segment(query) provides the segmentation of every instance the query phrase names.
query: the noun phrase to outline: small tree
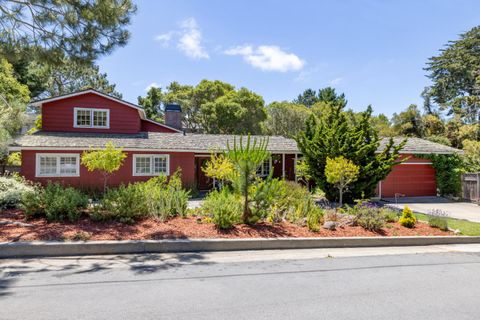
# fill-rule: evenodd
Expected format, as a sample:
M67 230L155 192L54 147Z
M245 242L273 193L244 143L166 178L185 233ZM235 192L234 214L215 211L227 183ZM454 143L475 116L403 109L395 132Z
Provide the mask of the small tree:
M86 167L88 171L92 171L97 170L101 172L104 178L104 192L107 187L107 181L110 175L115 171L118 171L127 155L122 151L122 148L116 148L112 142L106 142L105 148L98 150L94 150L84 151L81 158L81 163Z
M234 187L242 196L244 200L243 211L243 223L250 223L251 214L249 192L250 187L256 175L256 171L263 161L268 158L270 154L267 150L268 143L268 139L260 139L262 140L253 139L253 144L249 135L246 144L243 143L243 139L241 137L238 145L235 139L232 147L227 143L227 151L225 155L232 163L237 173L234 181L233 182Z
M348 185L354 182L358 179L359 171L359 167L351 161L347 159L342 156L333 159L328 157L326 161L325 174L327 182L333 184L339 191L339 203L341 208L343 202L343 194L346 189Z

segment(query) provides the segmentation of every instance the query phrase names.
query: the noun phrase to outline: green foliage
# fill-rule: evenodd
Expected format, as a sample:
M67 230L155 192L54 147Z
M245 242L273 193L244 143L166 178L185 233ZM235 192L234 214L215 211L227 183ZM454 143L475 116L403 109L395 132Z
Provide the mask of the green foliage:
M405 206L402 212L402 216L400 218L398 222L403 226L409 228L414 228L417 221L417 220L411 209L407 206Z
M449 230L448 223L446 216L434 215L429 215L428 220L429 225L434 228L437 228L444 231L448 231Z
M12 139L16 137L22 126L24 121L24 114L26 107L26 103L30 101L28 87L20 83L16 78L11 64L7 62L4 58L0 58L0 166L2 166L2 173L7 161L8 151L8 145Z
M346 99L344 94L337 94L334 88L326 87L318 90L318 95L315 90L311 89L306 90L295 99L292 101L297 104L302 104L309 108L320 102L322 102L331 105L335 105L343 108L347 103Z
M254 223L262 219L265 219L272 209L272 205L273 205L278 201L286 196L287 189L285 184L283 180L267 178L266 180L258 179L255 183L250 190L251 208L252 214L249 223Z
M120 98L123 96L116 89L116 85L109 82L106 73L101 73L99 67L94 64L78 63L64 58L62 61L54 65L49 66L46 69L47 77L44 83L44 90L41 94L44 96L57 96L92 88L103 93Z
M463 147L464 153L462 157L464 170L467 172L480 172L480 141L466 140L463 143Z
M80 61L93 61L105 53L109 53L116 47L125 45L129 37L129 33L125 28L136 9L130 0L122 1L108 1L92 0L79 2L62 0L56 1L13 1L7 0L2 3L0 14L0 42L6 46L11 46L15 45L18 51L30 46L45 55L50 55L52 60L59 55L66 55Z
M406 110L398 114L394 113L392 118L393 126L394 130L399 134L405 136L419 137L423 137L425 130L421 113L416 104L411 104Z
M243 209L242 206L242 199L237 194L230 192L226 187L220 191L211 191L206 198L202 206L202 211L206 213L217 227L221 229L231 229L235 224L240 223Z
M49 183L44 190L42 202L43 203L45 215L48 221L63 221L67 219L72 222L77 221L80 217L81 213L80 209L86 208L88 203L88 198L78 190L71 187L64 187L57 183Z
M163 103L178 103L182 105L183 117L183 122L187 130L196 132L213 133L238 134L252 134L261 133L262 129L262 122L266 119L266 115L263 98L257 94L245 88L236 89L233 85L220 81L203 80L195 86L182 85L177 82L173 82L167 86L166 90L163 95Z
M33 192L27 192L23 193L21 197L20 208L23 210L26 217L29 218L36 216L45 215L44 208L44 189L39 186L34 186Z
M392 139L387 143L381 153L376 153L381 143L378 135L371 123L371 115L372 111L370 107L364 112L359 115L359 120L349 121L346 114L341 107L332 107L330 112L320 118L310 117L307 123L306 130L302 132L297 140L300 149L309 168L309 173L318 186L325 192L327 199L332 201L337 199L337 194L332 186L327 180L325 174L326 159L341 156L350 159L359 169L358 179L350 185L346 200L348 202L373 195L378 182L386 178L394 165L398 163L399 152L403 147L405 142L395 145Z
M316 204L308 189L301 185L294 182L281 180L284 191L281 192L272 203L269 210L270 212L268 220L275 222L286 220L293 223L299 224L303 224L304 220L310 215L323 215L323 210L318 206Z
M462 235L473 236L480 236L480 223L477 223L465 220L446 217L445 216L446 221L447 219L448 227L452 229L459 229ZM430 216L426 214L416 213L417 218L420 220L424 221L428 221L429 217Z
M48 221L53 221L60 222L67 219L72 222L73 222L79 219L81 215L81 210L86 208L88 204L88 197L72 187L64 187L57 183L51 183L49 182L45 188L38 186L34 187L33 192L27 192L22 195L21 206L28 218L37 215L44 215Z
M433 83L428 93L430 97L444 109L448 110L450 114L454 113L460 116L465 123L473 123L478 121L479 117L480 95L479 97L480 78L478 71L480 68L480 56L477 49L480 45L480 26L476 26L469 31L460 35L459 39L448 43L445 48L441 49L439 55L430 58L426 69L429 73L429 77Z
M235 138L233 145L227 144L227 151L224 155L233 163L236 173L237 173L234 181L232 181L235 189L244 198L243 214L242 218L245 223L249 223L251 216L250 201L249 196L250 188L256 176L257 169L262 162L270 156L269 152L267 151L268 139L258 140L254 138L252 143L252 141L249 135L245 144L244 144L242 136L238 144Z
M359 167L352 162L348 159L344 158L342 155L333 159L328 157L327 158L325 168L325 175L327 182L335 186L339 191L339 200L340 208L342 205L343 193L349 185L357 180L359 172Z
M261 96L245 88L242 88L237 91L231 91L213 101L201 104L200 109L200 125L205 133L236 134L256 134L261 133L262 129L261 124L267 117L264 106L264 101Z
M276 135L293 138L300 132L305 129L305 123L311 112L306 106L283 101L284 102L274 102L268 105L266 109L267 113L267 119L265 122L265 131L270 135Z
M13 152L9 154L7 158L7 165L14 166L21 166L21 153L19 152Z
M356 224L362 227L367 230L376 232L380 231L385 225L385 216L383 212L378 208L374 206L370 206L366 204L357 204L354 208L353 212L354 212L356 218L355 220Z
M319 231L322 224L323 218L323 212L320 208L316 207L315 209L309 211L306 216L306 222L307 226L310 231L317 232Z
M35 189L32 185L28 183L23 179L19 177L0 177L0 209L15 208L20 206L23 195L29 193L33 193Z
M385 222L392 223L397 222L399 218L399 214L395 211L388 208L381 208L380 210L385 220Z
M145 182L139 182L127 185L122 185L117 188L108 189L100 203L95 209L91 216L95 220L109 220L114 219L124 223L132 223L137 220L145 217L150 216L161 221L164 221L172 217L179 215L185 217L187 212L187 207L189 192L182 188L181 175L181 171L176 171L169 179L162 175L152 178Z
M178 170L168 181L165 176L159 176L151 179L143 184L144 189L145 203L149 215L161 221L165 221L169 218L179 215L186 218L188 199L190 192L182 188L180 173Z
M226 182L230 182L234 181L237 177L237 172L234 165L231 160L227 158L225 154L212 154L209 161L207 162L206 166L202 168L206 176L217 179L221 183Z
M119 169L127 155L122 151L122 148L116 148L112 142L107 142L104 149L84 151L81 157L81 163L86 167L88 171L93 171L97 170L101 172L104 177L104 190L106 190L108 176Z
M143 183L134 183L127 186L122 185L114 189L108 189L102 198L100 206L95 207L95 212L90 216L95 220L108 220L115 219L123 223L133 223L134 221L144 217L147 215L147 204L145 201Z
M435 169L436 181L437 187L439 192L441 196L458 196L461 191L461 176L463 164L462 158L457 154L431 154L423 156L424 157L431 160L433 168Z
M161 107L162 106L163 94L161 88L155 87L151 87L148 91L145 97L138 96L138 104L144 108L147 118L157 121L163 121L163 111Z

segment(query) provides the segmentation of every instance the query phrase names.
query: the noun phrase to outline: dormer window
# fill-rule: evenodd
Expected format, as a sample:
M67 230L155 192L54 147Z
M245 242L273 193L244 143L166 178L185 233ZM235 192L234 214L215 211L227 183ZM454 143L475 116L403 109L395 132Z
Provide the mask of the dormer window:
M109 109L79 108L74 108L74 128L98 128L109 129Z

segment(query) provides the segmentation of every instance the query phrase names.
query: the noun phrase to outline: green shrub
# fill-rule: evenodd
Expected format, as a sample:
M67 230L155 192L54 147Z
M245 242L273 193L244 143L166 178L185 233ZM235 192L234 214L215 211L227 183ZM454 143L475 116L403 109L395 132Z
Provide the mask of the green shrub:
M72 222L78 220L80 217L83 209L87 207L88 203L88 197L76 189L69 187L64 187L57 183L51 183L49 182L45 188L38 186L34 187L32 192L24 193L21 200L21 206L27 218L39 215L44 215L48 221L63 221L67 219Z
M278 200L284 198L286 194L286 186L284 180L274 179L268 179L270 178L264 180L260 179L253 185L250 191L251 207L251 215L249 223L256 223L258 220L266 218L269 213L274 209L274 207Z
M436 210L434 209L429 212L428 218L428 222L431 227L441 229L439 230L447 231L449 230L448 223L448 214L444 212L441 210Z
M108 189L101 201L99 206L96 206L91 214L91 218L95 220L109 220L114 219L124 223L132 223L137 220L149 216L163 221L169 218L179 215L185 217L187 213L187 208L189 191L183 189L179 170L168 179L163 175L152 178L145 182L139 182L125 186L124 184L115 189Z
M44 196L44 189L38 186L34 187L32 192L27 192L22 194L20 208L23 210L26 217L29 218L39 215L44 215L44 206L43 202Z
M354 210L356 218L356 224L362 227L367 230L372 231L379 231L383 228L385 224L385 220L384 216L379 208L369 206L364 204L360 204L355 206L355 210Z
M308 229L314 232L318 232L323 222L323 210L317 206L311 209L307 214L307 218L306 220Z
M405 206L402 212L402 216L400 217L399 222L402 226L409 228L413 228L415 225L417 221L417 220L412 211L408 206Z
M132 223L136 220L145 216L146 216L148 209L145 200L143 183L134 183L127 186L123 185L115 189L109 189L106 191L99 207L96 207L91 217L95 220L107 220L114 219L124 223Z
M302 224L307 216L312 210L316 210L319 208L315 202L311 194L306 187L294 182L284 182L286 189L285 196L277 200L276 205L277 212L276 214L278 220L281 220L285 219L293 223ZM282 219L278 219L279 216Z
M13 176L11 177L0 177L0 209L16 208L20 207L22 196L25 194L34 192L34 188L31 184L27 183L24 179L18 176Z
M230 192L226 187L220 191L212 191L206 198L202 206L202 210L211 218L213 223L220 229L230 229L236 224L240 222L243 210L243 205L240 196Z
M389 223L393 223L398 221L399 217L397 212L388 208L383 208L379 210L381 211L381 212L384 217L385 221Z
M43 204L45 215L48 221L63 221L66 219L73 222L79 219L81 214L81 209L87 208L88 202L88 198L79 191L71 187L64 187L57 183L49 183L45 189L41 194L41 203Z
M175 173L168 182L165 176L161 176L153 178L143 184L144 189L145 201L147 212L148 214L157 219L164 221L171 217L179 215L186 218L187 212L188 199L190 192L182 188L181 180L179 174Z

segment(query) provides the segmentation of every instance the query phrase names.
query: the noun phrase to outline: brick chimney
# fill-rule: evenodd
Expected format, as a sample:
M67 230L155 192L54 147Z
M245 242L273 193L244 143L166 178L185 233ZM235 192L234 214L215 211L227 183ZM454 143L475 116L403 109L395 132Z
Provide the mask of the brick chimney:
M166 125L177 129L182 130L182 113L181 106L178 104L167 104L165 107L165 123Z

